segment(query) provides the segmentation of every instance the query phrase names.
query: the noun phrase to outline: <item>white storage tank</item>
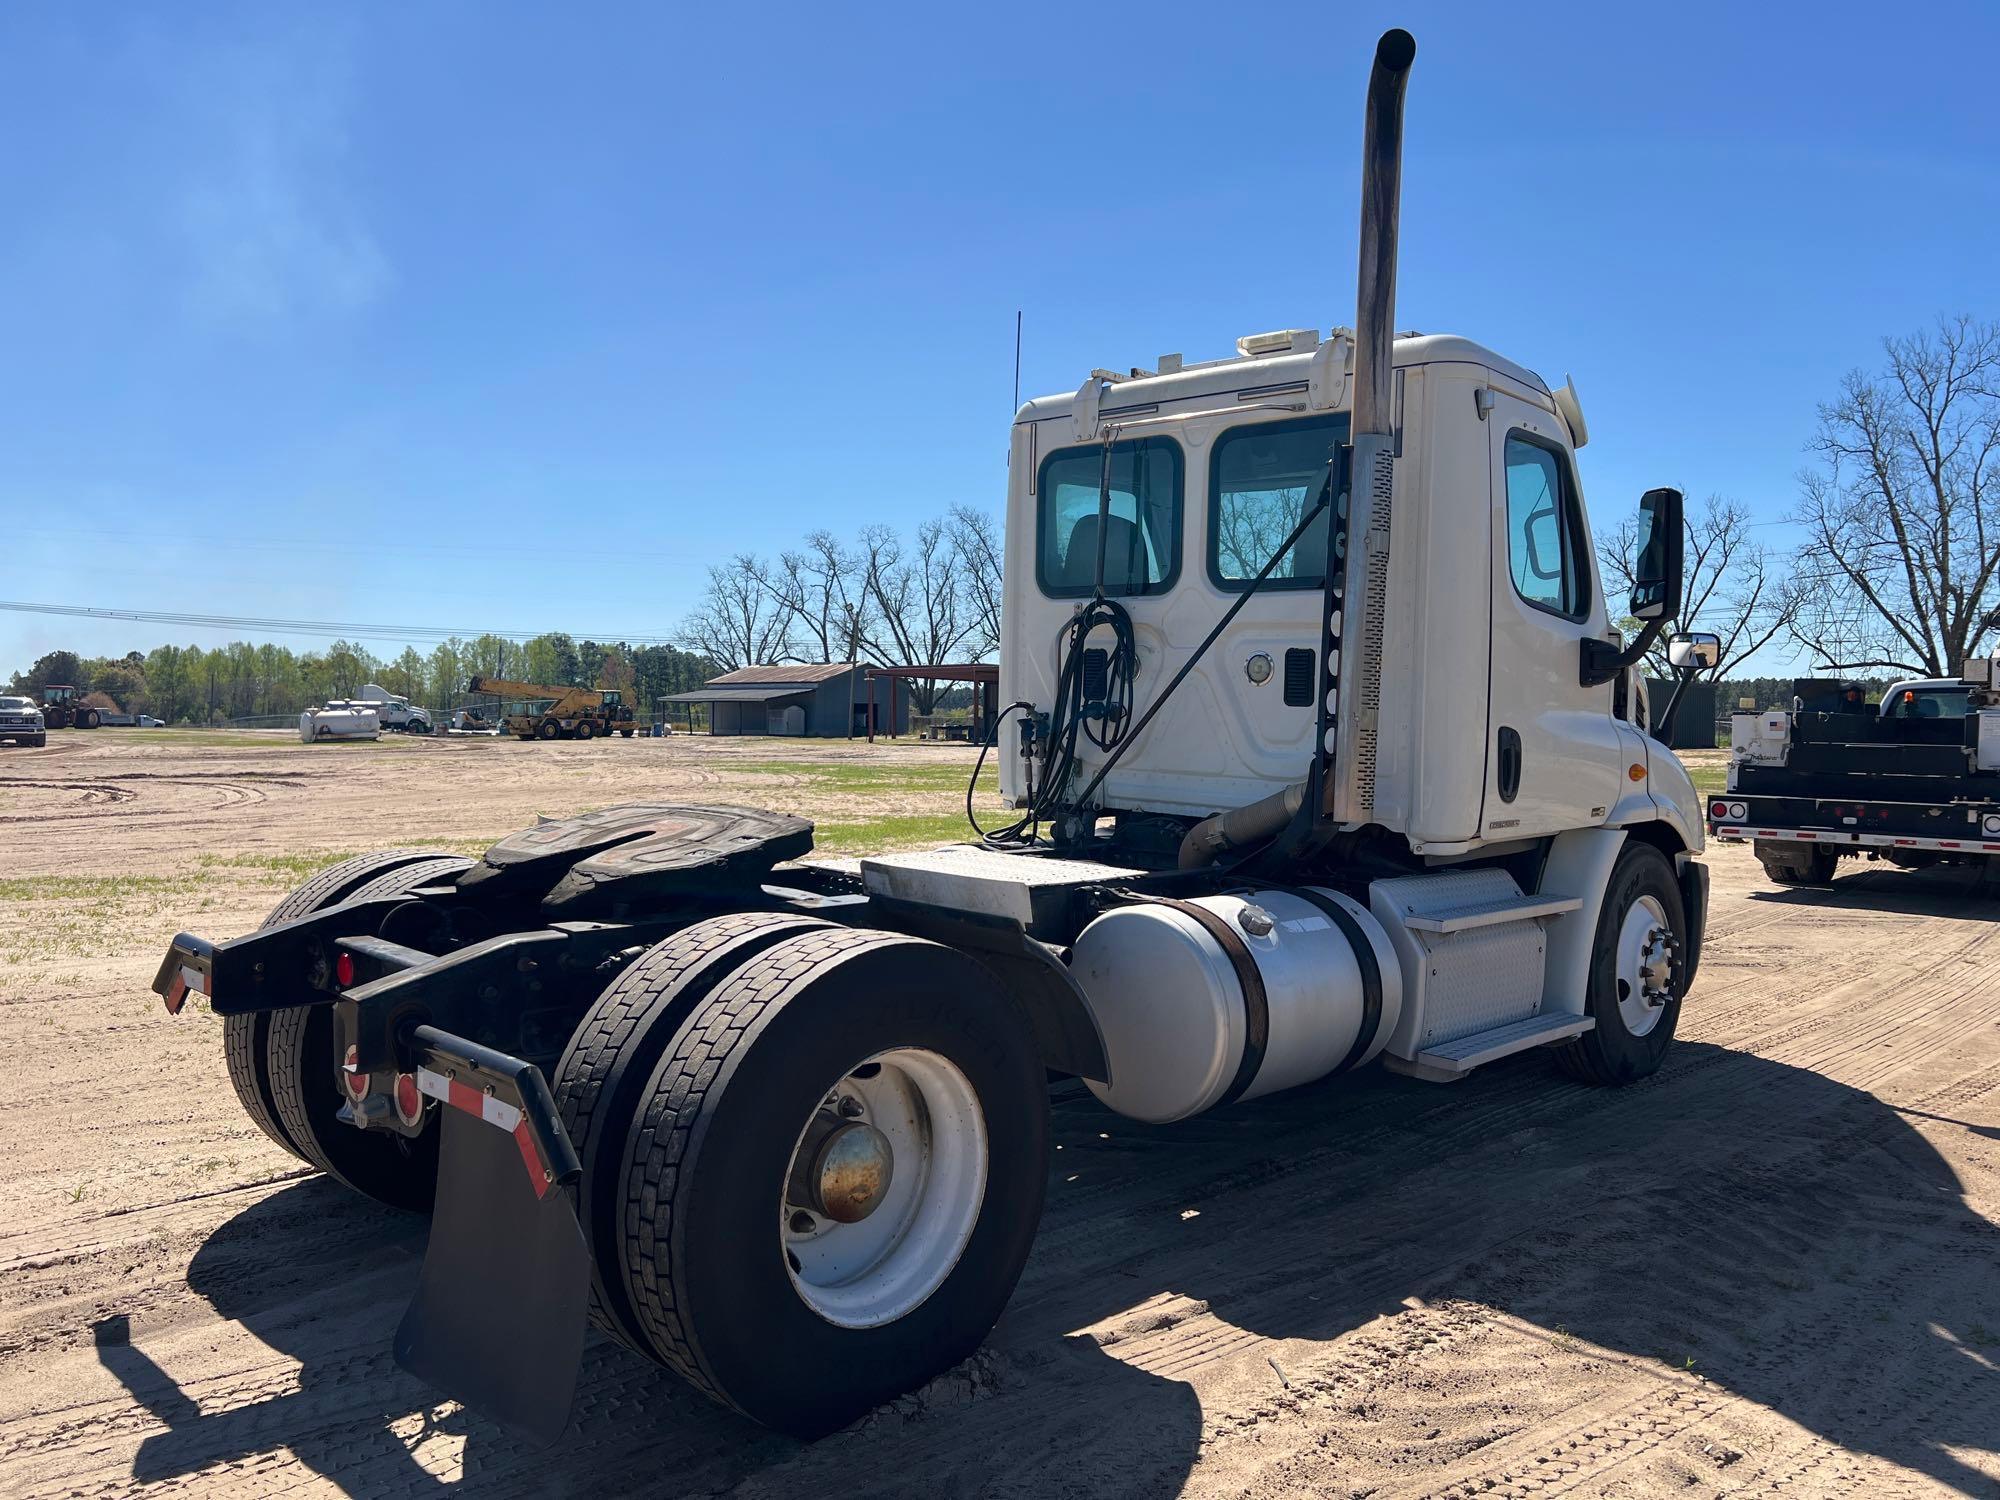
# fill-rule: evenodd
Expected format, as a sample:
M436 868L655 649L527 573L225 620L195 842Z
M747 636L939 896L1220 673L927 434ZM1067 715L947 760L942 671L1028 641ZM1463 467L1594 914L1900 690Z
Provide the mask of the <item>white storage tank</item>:
M1382 1050L1401 1013L1401 970L1388 936L1367 908L1329 889L1262 890L1176 902L1150 901L1111 910L1087 925L1071 952L1071 966L1103 1038L1110 1081L1088 1085L1101 1101L1121 1115L1156 1123L1180 1120L1222 1104L1290 1088L1366 1062Z
M349 703L332 703L322 708L305 710L299 717L299 738L305 743L345 740L375 740L380 738L380 718L373 708Z

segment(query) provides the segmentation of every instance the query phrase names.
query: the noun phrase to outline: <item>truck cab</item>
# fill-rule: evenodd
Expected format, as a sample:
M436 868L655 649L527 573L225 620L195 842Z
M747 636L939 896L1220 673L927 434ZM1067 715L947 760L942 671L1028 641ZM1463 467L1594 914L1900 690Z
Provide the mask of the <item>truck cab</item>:
M1394 341L1394 527L1386 580L1372 823L1400 837L1420 861L1458 860L1580 828L1650 826L1679 855L1702 849L1700 803L1680 761L1643 730L1643 700L1630 666L1587 683L1578 666L1588 643L1613 641L1614 608L1598 577L1576 459L1585 431L1574 393L1461 336L1408 334ZM1140 678L1156 685L1184 663L1302 515L1350 435L1354 346L1350 331L1289 330L1241 339L1234 357L1190 365L1174 355L1124 376L1098 370L1078 391L1028 401L1015 420L1010 460L1001 699L1046 706L1053 700L1064 632L1078 607L1093 596L1101 544L1105 593L1128 613ZM1326 539L1323 518L1294 544L1100 788L1105 812L1199 817L1281 791L1314 753L1322 668L1319 635ZM1020 801L1032 770L1016 746L1001 762L1002 794ZM1117 646L1108 627L1088 643L1109 665ZM1106 754L1087 742L1078 757L1088 771ZM1346 478L1334 514L1346 516Z

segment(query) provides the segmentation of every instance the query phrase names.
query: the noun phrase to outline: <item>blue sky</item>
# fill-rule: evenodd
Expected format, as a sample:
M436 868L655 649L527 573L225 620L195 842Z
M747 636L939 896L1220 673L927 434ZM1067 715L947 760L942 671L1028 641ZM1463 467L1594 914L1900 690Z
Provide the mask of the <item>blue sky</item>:
M1991 106L2000 9L1967 3L1886 15L1879 7L1349 6L952 8L555 7L429 0L424 5L13 6L0 14L0 535L8 599L250 615L667 634L688 610L707 564L744 545L774 551L818 524L908 523L963 500L1001 507L1015 308L1026 309L1023 394L1074 388L1091 367L1220 355L1249 330L1351 322L1359 106L1373 38L1404 23L1420 41L1409 106L1399 325L1475 336L1558 382L1573 372L1592 423L1582 476L1600 526L1658 482L1739 496L1771 521L1788 509L1816 405L1880 340L1948 312L1999 315L2000 117ZM0 675L54 645L119 652L190 631L0 614Z

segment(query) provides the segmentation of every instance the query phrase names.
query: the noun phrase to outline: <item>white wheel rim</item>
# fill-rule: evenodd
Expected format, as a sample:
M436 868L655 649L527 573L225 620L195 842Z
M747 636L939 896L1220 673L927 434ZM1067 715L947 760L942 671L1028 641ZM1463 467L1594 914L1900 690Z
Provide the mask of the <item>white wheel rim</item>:
M979 1097L964 1073L941 1054L920 1048L896 1048L863 1060L838 1081L824 1102L844 1116L875 1127L888 1141L892 1164L888 1187L879 1204L860 1222L839 1223L786 1200L785 1186L778 1191L781 1246L792 1283L808 1306L834 1325L856 1328L877 1327L909 1315L941 1286L958 1262L978 1220L986 1186L988 1143ZM806 1147L814 1120L802 1128L794 1155Z
M1672 932L1664 907L1654 896L1641 896L1626 912L1618 939L1615 983L1621 1018L1629 1035L1642 1038L1654 1029L1665 1010L1665 1002L1654 997L1671 994L1674 955Z

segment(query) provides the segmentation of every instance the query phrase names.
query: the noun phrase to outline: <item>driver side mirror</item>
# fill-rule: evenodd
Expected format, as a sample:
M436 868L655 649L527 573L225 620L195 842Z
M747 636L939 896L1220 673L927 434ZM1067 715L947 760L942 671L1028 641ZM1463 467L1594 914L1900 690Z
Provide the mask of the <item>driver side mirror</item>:
M1659 488L1648 491L1640 501L1642 543L1633 567L1634 585L1630 598L1629 614L1640 622L1664 621L1675 617L1681 606L1684 536L1682 513L1684 500L1679 490Z
M1681 670L1706 670L1714 668L1721 659L1722 644L1719 635L1711 632L1684 632L1673 635L1668 644L1668 659L1671 666Z

